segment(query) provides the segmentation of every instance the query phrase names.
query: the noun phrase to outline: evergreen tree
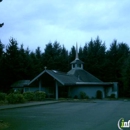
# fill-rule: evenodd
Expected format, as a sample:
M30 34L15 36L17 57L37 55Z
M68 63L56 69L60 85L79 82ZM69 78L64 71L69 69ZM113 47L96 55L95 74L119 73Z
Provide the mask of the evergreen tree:
M31 52L29 58L30 56L30 64L29 62L30 66L30 70L32 71L30 77L33 78L37 75L42 71L43 71L42 60L42 56L41 52L40 47L36 47L38 48L36 49L34 54L34 52Z
M49 43L47 44L43 53L41 52L40 47L36 48L35 52L30 52L29 48L25 49L24 48L22 44L19 49L17 41L13 38L9 39L9 43L6 47L6 49L0 40L0 80L1 82L0 87L0 91L6 91L10 89L11 84L19 80L27 79L31 80L32 79L42 71L43 71L46 65L47 69L52 69L66 72L71 69L70 63L75 59L76 51L75 45L74 47L73 45L69 53L69 54L65 47L60 45L57 41L53 43ZM99 37L98 37L94 40L90 39L90 42L86 43L83 48L81 46L79 49L79 57L84 63L84 69L89 72L91 73L103 81L109 81L107 82L117 81L119 84L119 94L122 95L130 94L130 60L130 52L129 47L127 44L123 43L119 43L115 39L110 46L110 47L106 52L106 47L104 42L103 44Z
M4 67L3 69L3 64L4 50L4 46L0 40L0 83L1 81L0 87L0 91L3 91L4 87L3 88L4 85L4 81L3 83L4 79L3 72Z
M92 40L91 38L91 41L89 43L84 46L83 52L84 58L83 58L85 63L84 68L88 71L94 75L98 77L98 78L103 80L104 68L105 56L106 50L105 43L102 44L102 42L99 38L98 36L96 39L97 40Z
M39 70L37 71L38 73L42 71L44 66L42 64L42 53L40 49L40 47L37 47L36 51L35 52L35 58L37 66L36 68Z
M123 82L122 81L124 80L121 80L125 78L123 77L122 76L122 71L123 73L127 72L123 70L126 68L123 67L124 63L127 58L129 54L129 48L127 44L123 43L117 43L117 40L114 40L110 47L110 48L107 52L107 58L106 56L107 61L106 66L107 70L106 68L106 76L107 81L116 81L118 82L119 90L119 95L121 96L123 95L123 91L125 86L123 86Z
M46 65L48 69L52 69L61 70L60 66L61 68L60 63L61 65L60 61L60 58L62 49L59 43L57 41L55 42L52 44L53 43L48 43L46 46L45 51L43 55L44 63L45 67Z
M34 52L31 52L29 49L28 47L27 49L23 51L25 51L26 63L25 61L26 65L25 67L27 79L31 80L32 79L36 76L37 72L34 70L32 69L34 69L36 65L35 64L35 57L36 57Z
M83 54L83 50L81 46L79 49L78 56L79 54L79 59L82 60L84 60Z
M110 48L107 52L107 62L108 60L107 65L107 71L110 73L107 73L109 78L108 80L111 81L109 80L114 81L118 81L118 79L119 79L121 75L122 65L123 64L125 59L127 58L125 57L128 57L129 52L129 48L126 44L122 43L117 43L117 40L114 40L110 47Z
M60 67L59 65L60 71L67 72L69 70L70 62L69 64L68 52L64 46L61 48L60 59Z
M26 50L23 48L23 43L20 47L19 52L19 58L18 56L19 62L18 60L19 64L19 72L18 70L19 76L19 80L26 79L24 80L31 79L31 75L33 70L29 68L33 68L29 66L32 66L34 64L31 64L30 55L30 53L26 51L30 51L28 50L30 49Z
M40 47L37 47L36 51L35 52L37 59L41 59L41 52Z
M4 45L2 43L0 39L0 59L3 55L4 52L3 48L4 50Z
M123 96L126 96L130 97L130 54L129 56L125 61L123 65L122 74L123 88L124 89L120 90L120 94L121 92Z
M83 60L86 64L87 63L87 59L88 51L88 44L86 42L83 48L83 56L82 54Z
M4 81L3 79L4 85L4 89L7 90L8 90L10 86L13 82L17 81L18 77L19 77L18 70L18 63L19 65L18 60L19 60L18 57L19 53L18 55L18 44L16 40L12 38L9 40L9 45L6 47L6 51L4 56L3 59L2 70L3 68L3 73Z
M75 58L76 54L76 50L75 46L72 46L72 47L69 53L69 62L72 62Z

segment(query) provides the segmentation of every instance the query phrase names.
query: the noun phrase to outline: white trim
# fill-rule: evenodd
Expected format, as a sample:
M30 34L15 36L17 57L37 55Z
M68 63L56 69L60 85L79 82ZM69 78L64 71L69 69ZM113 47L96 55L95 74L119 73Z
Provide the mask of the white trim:
M58 100L58 84L56 80L55 82L55 86L56 96L56 100Z
M37 79L46 72L47 73L59 82L63 85L64 85L64 83L54 76L50 73L49 74L48 70L45 70L42 72L32 80L30 82L28 85L29 85ZM52 71L52 70L51 69L51 71Z
M76 85L113 85L113 82L76 82Z

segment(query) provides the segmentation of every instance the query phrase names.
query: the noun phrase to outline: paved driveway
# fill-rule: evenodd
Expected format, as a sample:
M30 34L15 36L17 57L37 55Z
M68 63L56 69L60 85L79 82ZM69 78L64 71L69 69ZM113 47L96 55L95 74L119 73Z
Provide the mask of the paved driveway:
M123 117L127 122L130 118L130 103L128 100L127 102L121 101L96 101L96 103L90 102L89 103L85 102L65 102L61 103L44 105L31 107L19 108L14 109L2 110L0 112L0 119L4 120L5 122L9 122L10 126L7 130L118 130L117 125L118 120ZM125 128L126 130L129 128Z

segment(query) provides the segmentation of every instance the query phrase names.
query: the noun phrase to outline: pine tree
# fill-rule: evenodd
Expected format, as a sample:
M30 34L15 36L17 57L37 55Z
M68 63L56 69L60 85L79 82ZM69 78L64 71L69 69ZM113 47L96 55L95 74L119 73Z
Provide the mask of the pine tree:
M4 81L3 83L4 79L4 75L3 71L4 67L3 69L3 65L4 51L4 46L0 40L0 83L1 81L0 87L0 91L3 91L4 87L3 88L4 85Z
M122 67L123 67L122 70L122 77L123 87L120 91L121 94L126 97L126 96L129 97L130 97L130 55L125 61Z
M44 64L48 69L53 69L60 70L60 68L59 68L61 63L60 62L60 57L62 49L59 43L57 41L55 42L52 44L53 43L48 43L46 46L45 50L43 54Z
M96 40L92 40L91 38L91 40L88 44L86 43L83 50L83 54L84 58L83 58L85 63L84 66L85 69L97 77L102 80L105 80L102 78L104 73L104 68L105 56L106 50L105 43L101 43L103 42L98 38L100 37L97 37Z

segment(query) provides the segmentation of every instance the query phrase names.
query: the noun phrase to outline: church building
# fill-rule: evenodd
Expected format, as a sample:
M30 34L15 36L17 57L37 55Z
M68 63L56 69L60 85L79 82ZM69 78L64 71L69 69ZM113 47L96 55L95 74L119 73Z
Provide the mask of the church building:
M71 62L71 70L66 73L55 70L48 70L47 68L33 79L30 81L26 82L26 86L24 83L23 86L22 85L24 92L31 91L35 92L36 91L43 91L46 93L47 97L54 98L55 98L57 101L59 97L70 98L76 98L74 97L80 98L80 93L83 92L90 98L96 98L97 91L99 91L99 89L102 93L102 98L106 98L112 94L115 94L115 97L118 98L118 87L117 82L104 82L99 79L91 74L85 70L83 68L84 62L79 59L78 54L78 48L76 44L76 55L75 60Z

